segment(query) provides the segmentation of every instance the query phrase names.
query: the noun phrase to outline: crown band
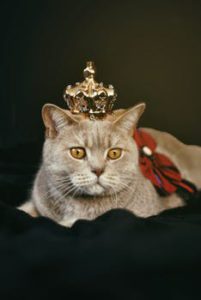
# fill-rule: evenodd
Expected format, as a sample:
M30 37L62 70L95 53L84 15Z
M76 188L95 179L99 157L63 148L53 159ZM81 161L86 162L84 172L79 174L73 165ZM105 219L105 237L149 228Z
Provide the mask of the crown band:
M92 119L101 118L108 114L112 113L113 106L117 96L115 91L112 85L107 86L109 87L104 86L102 82L100 83L96 82L94 78L95 74L94 62L88 61L86 67L83 72L85 80L81 83L77 82L74 86L68 85L64 92L64 99L72 113L75 114L84 113L88 114L89 118Z

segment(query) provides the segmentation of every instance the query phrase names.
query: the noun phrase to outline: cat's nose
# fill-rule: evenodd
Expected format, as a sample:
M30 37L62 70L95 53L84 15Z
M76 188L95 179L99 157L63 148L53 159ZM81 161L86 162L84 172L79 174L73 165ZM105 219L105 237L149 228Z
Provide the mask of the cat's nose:
M104 169L98 168L94 169L92 169L92 172L96 174L98 178L104 171Z

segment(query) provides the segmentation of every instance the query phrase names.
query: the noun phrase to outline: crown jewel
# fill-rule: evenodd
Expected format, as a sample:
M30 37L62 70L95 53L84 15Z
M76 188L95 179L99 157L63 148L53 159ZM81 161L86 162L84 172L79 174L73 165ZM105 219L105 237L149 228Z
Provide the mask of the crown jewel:
M109 87L104 86L102 82L100 84L94 80L95 72L94 62L88 61L86 67L83 72L85 80L81 83L77 82L74 86L68 85L64 92L64 98L69 108L73 114L85 113L88 114L90 119L94 119L104 117L107 113L112 113L112 109L117 96L114 89L112 85L107 86Z

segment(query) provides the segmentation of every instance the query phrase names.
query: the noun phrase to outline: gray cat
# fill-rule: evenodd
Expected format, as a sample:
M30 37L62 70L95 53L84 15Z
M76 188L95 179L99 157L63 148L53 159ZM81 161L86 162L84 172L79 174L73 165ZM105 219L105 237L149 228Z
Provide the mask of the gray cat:
M143 103L126 110L122 109L114 111L112 115L108 115L102 120L89 120L84 114L74 115L68 110L64 110L52 104L45 104L42 110L42 115L46 130L46 138L43 149L43 156L42 163L35 180L30 200L19 208L33 216L41 215L48 217L65 226L71 226L77 219L86 219L91 220L113 208L124 208L141 217L146 217L155 215L167 209L184 205L184 201L175 194L162 199L157 193L151 182L143 176L140 170L138 161L139 157L137 146L133 138L133 134L139 119L145 108L145 104ZM166 155L175 163L184 178L192 182L199 188L201 187L201 147L195 146L187 146L169 134L152 129L144 129L152 135L157 142L157 151Z

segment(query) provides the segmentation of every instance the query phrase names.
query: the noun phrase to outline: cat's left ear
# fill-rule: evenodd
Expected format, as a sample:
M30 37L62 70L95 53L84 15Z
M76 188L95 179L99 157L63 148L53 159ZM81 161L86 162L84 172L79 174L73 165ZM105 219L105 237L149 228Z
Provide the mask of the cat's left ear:
M145 109L146 105L145 103L141 103L139 104L126 110L119 116L114 120L113 125L117 126L127 131L131 136L133 133L133 132L137 125L138 121L140 118Z
M42 116L44 124L46 128L46 137L49 138L55 138L63 127L68 126L75 124L79 122L69 111L62 109L56 105L47 103L43 106L42 111Z

